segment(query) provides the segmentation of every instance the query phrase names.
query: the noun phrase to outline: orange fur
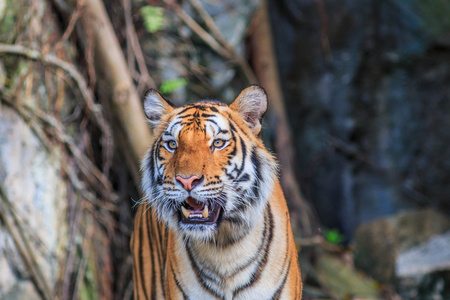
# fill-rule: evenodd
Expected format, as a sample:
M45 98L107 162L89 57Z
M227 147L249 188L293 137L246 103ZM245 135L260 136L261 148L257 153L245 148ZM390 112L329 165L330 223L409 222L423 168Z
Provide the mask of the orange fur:
M178 108L172 106L155 91L146 97L146 112L149 119L156 128L156 142L143 163L143 185L146 201L139 206L135 219L131 247L134 263L133 276L136 299L266 299L301 299L302 287L297 252L292 233L287 205L276 174L276 164L258 136L261 126L260 122L267 106L264 90L256 86L251 86L242 92L230 106L214 102L201 102ZM191 215L186 222L179 210L183 204L191 214L197 209L183 203L186 197L196 197L196 201L208 209L211 220L218 214L217 221L208 223L200 217L199 223L191 223ZM202 182L195 189L185 191L177 181L176 176L202 178ZM217 139L225 141L223 148L214 148L214 143ZM219 203L220 208L212 208Z

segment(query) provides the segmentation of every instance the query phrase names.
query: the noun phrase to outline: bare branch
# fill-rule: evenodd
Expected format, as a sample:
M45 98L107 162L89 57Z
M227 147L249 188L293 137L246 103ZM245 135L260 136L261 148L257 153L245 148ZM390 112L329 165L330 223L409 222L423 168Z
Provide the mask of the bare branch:
M155 82L150 75L147 68L142 50L140 46L139 42L131 17L131 0L123 0L124 12L126 26L127 38L127 45L131 46L129 51L130 52L134 53L134 56L138 65L141 76L138 84L139 88L143 83L146 88L156 88ZM132 64L133 59L129 58L129 65ZM130 56L130 53L127 55Z
M0 203L0 219L12 238L28 270L30 271L33 283L43 299L48 300L54 299L50 287L50 285L40 268L35 257L26 237L23 229L12 207L11 201L8 198L2 185L0 183L0 199L2 200ZM7 216L7 211L12 218L14 224L12 224Z
M256 77L253 71L246 61L242 56L238 55L233 46L226 41L226 45L221 45L215 37L210 34L204 29L191 17L178 5L168 0L164 0L164 2L174 9L175 12L181 20L203 40L207 44L216 52L223 57L237 64L241 69L249 82L250 83L256 83L257 81ZM208 23L211 28L214 28L213 31L221 40L225 40L220 32L215 25L210 16L206 17L207 13L203 8L197 7L202 10L202 15L207 18L208 18Z
M52 54L42 54L37 50L27 48L21 45L0 44L0 53L6 53L25 56L30 59L42 62L42 63L57 67L63 70L70 75L70 76L76 83L83 97L88 113L92 113L93 117L92 119L99 127L103 133L102 141L105 161L105 165L107 166L112 156L112 145L113 141L112 137L112 133L103 115L102 107L94 102L94 98L88 87L84 78L74 65L60 59Z
M198 12L203 20L204 20L206 25L211 33L216 39L220 43L224 46L229 53L233 60L235 60L244 73L250 83L257 83L257 79L255 75L253 70L244 57L238 54L233 45L227 41L217 26L212 18L204 8L199 0L190 0L191 3Z

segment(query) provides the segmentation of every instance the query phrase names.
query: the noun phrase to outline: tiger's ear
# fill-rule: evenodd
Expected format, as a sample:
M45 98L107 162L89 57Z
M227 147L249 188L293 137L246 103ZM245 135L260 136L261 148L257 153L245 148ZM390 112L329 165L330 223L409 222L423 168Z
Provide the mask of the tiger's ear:
M144 111L147 118L150 124L155 128L159 123L163 115L168 113L173 110L175 106L169 101L164 98L160 93L153 89L149 89L146 93L144 97Z
M230 106L230 108L238 112L248 124L252 130L255 135L258 135L261 129L261 125L262 119L267 109L267 95L264 89L257 85L251 85L242 91L233 102Z

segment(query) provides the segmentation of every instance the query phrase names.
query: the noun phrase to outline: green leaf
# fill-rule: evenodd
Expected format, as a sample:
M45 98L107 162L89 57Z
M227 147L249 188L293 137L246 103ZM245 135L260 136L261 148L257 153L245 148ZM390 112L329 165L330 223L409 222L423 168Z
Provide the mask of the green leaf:
M143 6L139 11L143 19L144 25L148 32L153 33L154 33L162 29L164 24L164 9L161 7L147 6Z
M187 79L183 78L174 78L176 79L171 79L164 81L161 85L159 89L160 92L164 94L169 94L181 88L186 86L188 82Z
M325 240L332 244L338 244L343 242L344 241L344 237L338 230L334 229L330 230L325 230L324 234Z

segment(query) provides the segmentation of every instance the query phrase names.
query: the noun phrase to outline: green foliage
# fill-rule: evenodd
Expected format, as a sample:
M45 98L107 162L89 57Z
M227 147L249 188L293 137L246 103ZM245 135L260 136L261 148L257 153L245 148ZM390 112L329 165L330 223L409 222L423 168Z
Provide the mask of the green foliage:
M171 79L164 81L161 85L159 89L160 92L164 94L169 94L181 88L186 86L188 82L187 79L183 78L174 78L176 79Z
M432 34L437 36L447 33L450 29L450 0L413 0L412 3L416 7L418 12L421 16L424 23L424 27Z
M143 19L146 30L151 33L154 33L162 29L164 24L164 10L162 7L148 6L143 6L139 11Z
M324 234L325 240L332 244L338 244L343 242L344 241L344 237L337 229L334 229L330 230L325 230Z

